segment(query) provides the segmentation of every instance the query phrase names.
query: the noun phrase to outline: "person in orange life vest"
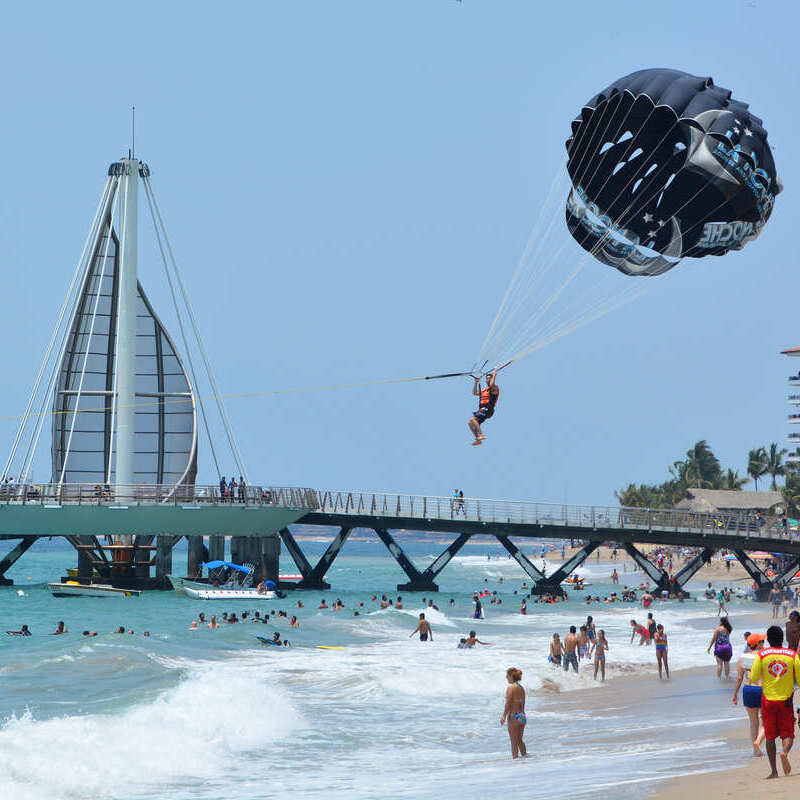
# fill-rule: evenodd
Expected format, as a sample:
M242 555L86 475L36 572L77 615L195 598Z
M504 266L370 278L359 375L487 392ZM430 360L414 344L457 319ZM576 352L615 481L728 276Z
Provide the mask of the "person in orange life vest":
M481 390L480 383L480 378L475 378L473 390L473 395L479 397L479 407L469 420L469 427L475 438L472 445L480 445L486 437L481 431L481 424L493 416L500 392L499 388L496 384L497 369L492 374L487 376L487 386Z

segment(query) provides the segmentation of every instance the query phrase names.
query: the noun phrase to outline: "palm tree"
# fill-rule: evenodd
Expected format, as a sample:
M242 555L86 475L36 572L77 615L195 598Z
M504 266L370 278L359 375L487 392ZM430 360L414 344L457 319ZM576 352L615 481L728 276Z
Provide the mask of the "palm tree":
M776 477L786 475L786 467L782 460L784 455L788 452L785 448L779 450L777 443L771 443L769 449L769 451L766 457L765 470L772 478L772 491L777 490Z
M749 450L748 459L747 473L754 482L756 491L758 491L758 479L767 473L767 456L765 448L761 447Z
M749 478L742 478L738 475L738 471L729 468L723 475L723 488L727 490L741 490L744 485L749 481Z
M671 472L679 480L685 482L687 486L702 488L716 489L721 488L723 481L723 475L720 464L706 440L699 440L686 454L686 461L675 461Z

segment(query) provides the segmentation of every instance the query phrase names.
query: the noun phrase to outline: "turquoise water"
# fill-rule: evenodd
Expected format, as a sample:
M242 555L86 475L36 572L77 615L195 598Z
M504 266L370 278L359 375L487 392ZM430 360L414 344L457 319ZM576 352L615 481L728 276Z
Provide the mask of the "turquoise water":
M31 638L0 636L0 797L21 798L261 798L289 792L295 797L404 798L483 797L501 787L505 796L535 798L564 794L565 758L574 761L584 775L611 773L609 778L569 784L572 797L609 796L635 798L646 796L656 778L703 768L727 747L718 730L741 717L719 698L705 651L717 605L705 600L657 605L655 615L668 628L672 667L709 666L708 689L689 702L662 701L654 718L634 704L598 714L591 710L605 690L587 674L567 675L546 663L549 638L592 615L610 639L609 680L622 675L654 680L653 649L629 645L630 617L646 615L636 606L585 605L576 592L567 603L546 606L529 602L529 616L519 615L520 588L525 575L498 545L467 546L439 577L441 591L433 597L440 610L426 610L434 631L433 644L408 639L424 602L421 594L404 594L405 610L379 610L371 594L394 597L404 574L375 539L350 541L329 573L330 592L297 592L260 608L297 614L301 628L291 629L285 619L188 631L201 609L208 616L245 607L197 601L171 592L146 592L140 599L53 598L43 585L75 564L74 552L60 541L38 543L9 573L17 585L0 590L0 631L30 625ZM511 764L506 730L499 726L507 666L521 667L529 693L527 738L535 757ZM503 605L485 604L486 620L471 620L471 592L484 587L498 591ZM586 566L591 594L608 595L610 566L591 559ZM403 540L411 557L421 567L442 550L441 543ZM458 651L456 641L473 627L492 646ZM277 631L292 641L292 648L264 648L255 637ZM563 697L592 699L565 711L542 686L550 681ZM345 602L341 612L317 610L320 598ZM312 560L324 550L324 542L303 542ZM69 635L49 636L60 619L66 623ZM641 574L622 574L622 583L639 584ZM747 601L734 601L734 614L749 610ZM178 574L185 568L185 554L174 559ZM83 629L98 630L98 637L81 637ZM319 650L316 645L341 646L345 650ZM111 634L120 625L134 634ZM281 571L296 572L288 559Z

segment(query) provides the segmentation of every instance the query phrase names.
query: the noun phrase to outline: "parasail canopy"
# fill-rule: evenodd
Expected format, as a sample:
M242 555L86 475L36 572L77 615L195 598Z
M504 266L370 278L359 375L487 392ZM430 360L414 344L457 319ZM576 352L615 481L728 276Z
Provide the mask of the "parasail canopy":
M572 185L566 205L566 223L574 239L599 260L630 275L657 275L671 268L684 256L722 255L756 238L769 218L781 186L762 121L750 112L747 104L732 98L731 91L715 85L712 79L670 69L646 69L620 78L588 101L572 124L572 136L567 140L568 170Z

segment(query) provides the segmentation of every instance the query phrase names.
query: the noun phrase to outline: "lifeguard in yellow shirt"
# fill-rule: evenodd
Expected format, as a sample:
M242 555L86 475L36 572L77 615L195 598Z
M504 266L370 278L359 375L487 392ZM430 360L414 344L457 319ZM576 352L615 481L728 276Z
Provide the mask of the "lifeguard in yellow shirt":
M757 655L750 672L751 684L761 680L762 684L761 712L771 773L767 779L778 778L776 763L776 738L781 738L783 750L780 755L784 774L788 774L792 771L788 756L794 741L794 722L793 695L795 684L800 685L800 658L794 650L783 647L783 630L778 626L771 626L767 631L766 635L769 646L762 649Z

